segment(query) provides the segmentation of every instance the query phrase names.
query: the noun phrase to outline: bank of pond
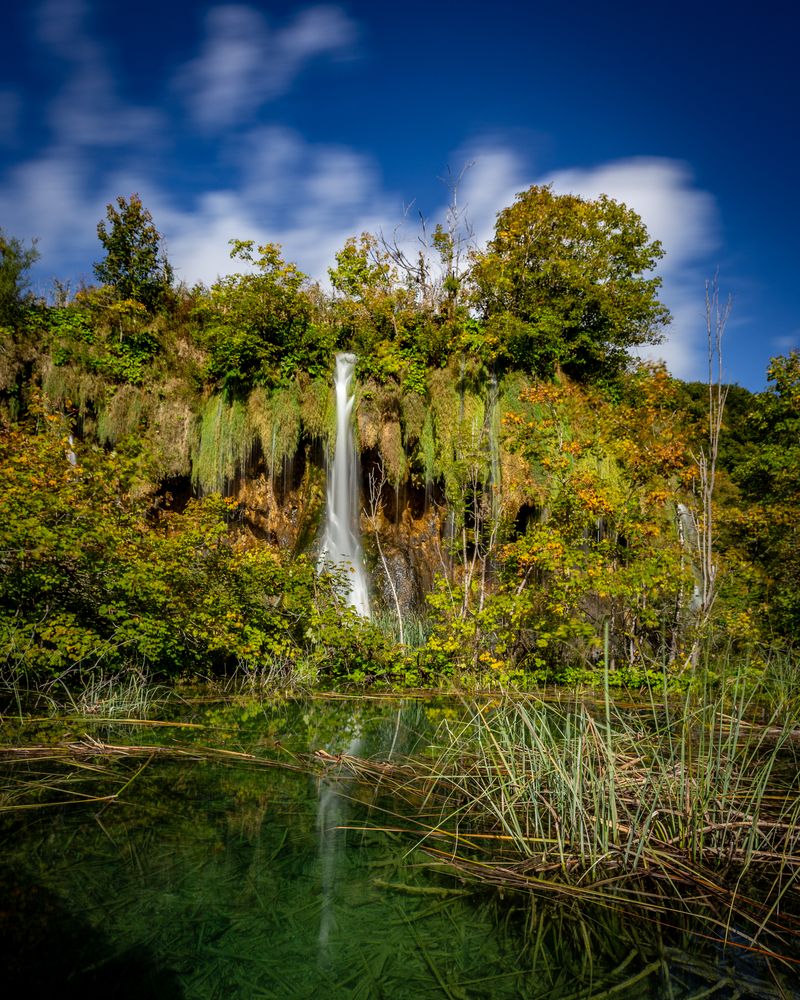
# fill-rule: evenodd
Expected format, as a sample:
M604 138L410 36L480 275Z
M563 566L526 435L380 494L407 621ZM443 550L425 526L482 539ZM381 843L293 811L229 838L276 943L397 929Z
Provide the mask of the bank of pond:
M800 768L800 718L794 709L755 701L741 688L718 698L652 692L627 700L554 691L528 695L414 696L281 695L243 687L233 691L178 688L135 704L109 701L46 712L10 702L3 716L0 767L1 909L0 946L9 994L122 997L603 998L800 997Z

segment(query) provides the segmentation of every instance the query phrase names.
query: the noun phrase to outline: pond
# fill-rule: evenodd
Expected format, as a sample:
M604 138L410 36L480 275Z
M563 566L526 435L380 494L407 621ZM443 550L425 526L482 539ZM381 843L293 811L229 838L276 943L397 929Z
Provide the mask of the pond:
M3 743L30 748L2 758L0 949L7 995L190 998L456 998L747 997L800 996L782 965L782 994L757 954L713 940L682 922L482 887L432 867L414 818L393 810L392 803L335 767L338 754L381 760L401 759L424 743L441 718L459 712L459 706L439 701L294 700L265 703L238 697L227 701L188 701L156 724L97 719L7 724Z

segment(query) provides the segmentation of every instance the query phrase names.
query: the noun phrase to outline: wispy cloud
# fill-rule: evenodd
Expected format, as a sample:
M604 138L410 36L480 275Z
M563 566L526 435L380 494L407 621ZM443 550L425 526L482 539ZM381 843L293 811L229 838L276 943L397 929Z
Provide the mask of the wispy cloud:
M323 280L337 250L348 237L365 230L391 233L402 218L402 196L386 190L377 161L366 153L341 145L315 143L290 128L256 123L257 110L292 86L311 60L352 53L358 34L357 25L337 6L309 6L275 28L254 6L217 6L208 11L205 36L198 55L179 70L177 84L191 111L190 127L217 134L218 169L207 163L206 184L183 194L180 203L160 179L184 154L170 127L168 101L164 111L122 99L112 57L91 27L83 0L46 0L37 13L37 38L47 57L63 68L60 87L44 110L51 134L39 151L13 163L0 178L0 218L6 230L23 238L39 237L43 258L38 274L87 275L99 252L95 229L108 200L138 190L166 237L171 258L182 280L209 282L231 270L227 241L234 237L282 243L286 255L314 278ZM667 342L654 350L678 376L699 377L704 343L703 290L707 258L716 245L716 208L712 196L698 189L687 165L668 159L629 159L541 175L508 140L483 137L465 145L453 158L454 170L473 160L458 190L479 245L492 236L496 214L532 183L552 183L557 190L595 197L602 192L625 202L641 214L652 236L662 241L667 253L660 269L664 282L662 297L675 317ZM14 141L20 110L20 94L0 90L0 141ZM401 239L416 240L415 226L409 222L401 231ZM442 204L430 223L444 220L446 205Z
M260 128L242 137L240 166L227 188L204 193L185 213L165 205L160 217L168 236L170 253L185 281L210 281L231 270L227 241L232 237L279 242L287 255L315 279L323 279L336 251L356 232L377 230L398 214L399 198L389 196L383 189L376 164L368 157L346 148L306 142L298 133L285 128Z
M492 237L497 213L512 203L516 194L533 183L532 179L525 180L529 172L521 155L506 145L490 143L483 140L473 145L467 146L454 157L454 171L460 171L466 166L457 195L473 233L476 245L483 246Z
M88 14L88 4L83 0L43 0L35 13L35 27L36 39L49 50L51 54L68 61L82 61L93 58L97 50L96 44L86 31L86 21Z
M66 79L60 91L47 106L47 118L55 143L69 148L77 146L98 147L118 147L134 144L157 144L165 126L164 116L157 110L128 103L118 97L116 81L108 54L90 30L88 5L82 0L46 0L38 9L36 20L37 37L48 53L58 58L66 67Z
M207 13L205 38L201 53L181 69L176 77L176 86L183 95L194 123L207 131L218 131L246 120L261 106L286 92L307 64L316 57L327 55L345 55L353 50L358 36L357 26L340 8L333 6L315 6L299 12L285 27L274 29L257 9L243 5L216 6Z
M0 145L9 146L15 145L18 139L18 133L23 104L21 94L9 88L2 88L0 92Z
M796 351L800 350L800 329L796 329L789 334L771 338L771 347L778 353L783 354L787 354L792 351Z

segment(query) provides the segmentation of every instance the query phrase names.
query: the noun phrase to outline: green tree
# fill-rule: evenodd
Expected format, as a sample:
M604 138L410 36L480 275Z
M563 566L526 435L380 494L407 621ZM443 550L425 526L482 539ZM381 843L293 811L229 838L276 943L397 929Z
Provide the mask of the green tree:
M107 204L106 219L98 223L97 234L106 252L105 259L94 264L94 274L103 284L113 287L120 300L134 300L143 304L153 313L161 306L173 280L173 271L164 251L162 235L154 225L151 213L143 205L139 195L134 193L127 201L122 195L116 199L116 209L113 204Z
M349 238L335 256L336 266L328 271L335 294L332 313L339 344L355 351L359 355L361 375L369 374L381 382L396 380L408 387L419 386L423 365L443 365L462 332L448 319L454 310L437 299L432 288L420 294L414 267L399 248L369 233L362 233L359 238ZM451 245L440 252L450 253L452 266L453 249ZM445 244L449 238L447 234L437 230Z
M634 211L604 195L593 201L571 195L555 195L550 186L532 186L498 215L495 232L485 251L474 253L472 276L477 304L491 337L497 337L507 364L542 375L550 375L557 365L578 379L614 378L630 361L630 349L640 344L657 342L670 315L657 298L660 278L645 276L663 255L660 243L651 240L642 221Z
M767 373L771 384L767 391L754 397L749 423L758 438L750 454L732 472L732 477L740 491L740 502L723 513L736 543L744 542L748 558L757 566L762 575L764 620L775 632L795 638L800 628L800 467L800 353L795 351L772 359Z
M237 273L219 279L195 311L195 320L201 327L199 339L209 351L208 374L218 385L230 391L245 391L256 385L274 385L284 376L293 376L298 369L316 374L328 370L333 345L323 332L311 322L311 304L305 289L306 275L293 263L284 261L279 244L271 243L256 247L252 240L231 240L231 256L255 267L252 273Z
M19 238L6 236L0 228L0 325L14 326L19 317L25 292L28 286L27 273L30 268L40 257L34 242L27 249Z
M364 676L373 659L381 659L383 644L379 633L347 608L338 596L342 580L334 574L318 574L314 561L265 544L247 545L228 524L236 515L236 502L216 495L190 501L183 512L154 513L136 478L137 458L70 441L65 420L41 410L29 427L43 425L35 434L18 425L0 436L0 678L24 675L34 681L145 666L171 675L187 669L291 667L305 657L321 670Z

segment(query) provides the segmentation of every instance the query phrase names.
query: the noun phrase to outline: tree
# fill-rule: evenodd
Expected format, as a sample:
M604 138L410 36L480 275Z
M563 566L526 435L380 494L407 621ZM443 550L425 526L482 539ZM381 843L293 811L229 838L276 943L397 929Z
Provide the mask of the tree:
M94 263L94 273L103 284L113 287L120 300L136 300L153 312L162 304L173 279L173 271L164 251L162 234L156 229L150 212L143 205L139 195L134 193L128 200L121 196L116 199L117 208L112 204L107 204L106 219L98 223L97 234L106 251L105 260Z
M311 304L305 288L306 276L294 263L284 260L280 245L273 243L256 246L253 240L234 240L230 241L232 258L241 260L256 269L249 273L237 273L221 278L212 286L209 297L195 313L203 325L201 340L210 353L207 372L220 386L230 391L247 391L255 385L274 385L284 376L293 376L300 369L315 375L328 372L333 346L330 337L311 322Z
M800 353L793 351L786 355L773 358L766 372L771 384L766 391L754 397L748 422L756 437L749 454L732 473L741 497L738 509L725 512L736 541L744 544L748 557L760 571L762 619L766 630L794 639L800 632L800 517L797 510L800 500Z
M728 299L724 305L720 305L718 275L713 280L706 282L706 320L708 355L708 431L707 444L701 448L696 460L699 474L702 509L698 542L700 550L701 592L700 618L708 618L718 591L717 575L719 566L716 552L714 534L715 491L720 440L728 388L722 379L722 346L725 329L732 307L732 299Z
M18 238L6 236L0 228L0 324L13 325L18 317L27 285L27 271L40 258L34 242L27 249Z
M472 276L477 304L490 335L498 337L507 362L540 375L548 375L559 365L571 376L585 380L615 376L628 365L632 346L658 342L670 313L656 298L661 279L645 276L663 255L661 244L651 240L640 217L632 210L604 195L589 201L575 195L555 195L550 186L534 186L518 195L513 205L499 213L494 237L483 252L474 253Z

